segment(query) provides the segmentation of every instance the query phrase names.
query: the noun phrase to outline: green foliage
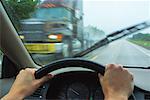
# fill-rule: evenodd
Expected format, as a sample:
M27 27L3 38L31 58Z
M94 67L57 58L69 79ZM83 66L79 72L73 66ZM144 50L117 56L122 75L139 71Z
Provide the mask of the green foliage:
M20 20L30 18L32 13L35 11L35 6L37 5L38 1L39 0L7 0L6 2L8 10L8 12L10 15L12 19L12 20L15 24L15 26L16 24L18 29L19 26L19 22Z
M133 35L132 39L135 40L139 40L150 41L150 34L149 33L145 34L139 33L134 35Z
M129 38L129 41L133 43L143 47L150 50L150 33L143 33L145 34L141 33L140 33L133 35L132 38Z
M37 0L32 1L34 0L9 0L8 2L11 7L12 7L15 12L15 13L19 19L22 19L29 18L31 13L34 12L35 8L35 7L37 4Z
M138 40L128 40L131 42L138 45L150 50L150 41Z

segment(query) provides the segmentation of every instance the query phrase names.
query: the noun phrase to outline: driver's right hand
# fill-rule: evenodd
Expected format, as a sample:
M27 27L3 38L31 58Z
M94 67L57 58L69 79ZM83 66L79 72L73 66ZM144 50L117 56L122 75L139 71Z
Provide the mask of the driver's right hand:
M99 76L100 83L102 87L105 98L105 100L127 100L130 95L132 94L134 86L133 83L133 76L128 70L124 68L120 65L116 64L110 64L106 65L105 73L103 77L100 73L98 76Z

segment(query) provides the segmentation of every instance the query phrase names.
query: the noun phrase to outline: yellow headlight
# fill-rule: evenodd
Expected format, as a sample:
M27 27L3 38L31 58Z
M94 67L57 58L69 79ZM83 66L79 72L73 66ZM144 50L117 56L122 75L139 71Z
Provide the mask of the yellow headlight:
M51 39L57 39L59 37L56 35L49 35L48 38Z
M24 36L22 35L18 36L22 39L24 39Z

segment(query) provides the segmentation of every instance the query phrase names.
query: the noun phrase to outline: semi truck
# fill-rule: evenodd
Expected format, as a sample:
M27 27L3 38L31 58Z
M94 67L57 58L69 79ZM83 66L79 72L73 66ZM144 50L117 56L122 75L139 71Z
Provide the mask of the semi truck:
M28 19L21 20L21 28L20 37L25 43L26 48L27 48L30 53L42 53L40 54L49 53L60 53L65 57L72 56L73 54L78 52L81 51L83 34L82 27L83 27L82 8L82 1L80 0L46 0L38 3L36 11L33 14L32 18Z

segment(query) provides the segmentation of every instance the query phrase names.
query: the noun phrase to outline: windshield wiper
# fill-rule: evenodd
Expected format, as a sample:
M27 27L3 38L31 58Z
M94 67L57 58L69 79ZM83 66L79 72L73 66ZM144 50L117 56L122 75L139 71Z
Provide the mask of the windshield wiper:
M147 28L150 27L150 20L148 21L147 21L134 25L120 30L112 33L106 36L106 37L99 41L89 48L81 52L74 55L73 57L81 57L85 55L98 48L108 44L112 42L128 35L132 34L136 32Z
M150 69L150 66L146 67L137 67L131 66L133 67L129 66L124 66L124 68L129 68L142 69Z
M117 40L128 35L132 34L136 32L147 28L150 27L150 21L146 21L141 23L128 27L123 29L112 33L108 35L107 36L108 40L109 38L109 42L111 42L115 40Z
M109 39L108 41L107 37L99 41L89 48L85 50L80 52L80 53L74 55L73 57L81 57L87 54L96 49L105 45L109 43Z

